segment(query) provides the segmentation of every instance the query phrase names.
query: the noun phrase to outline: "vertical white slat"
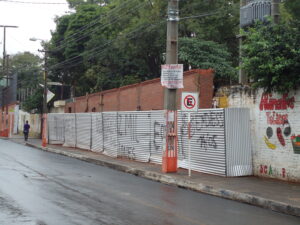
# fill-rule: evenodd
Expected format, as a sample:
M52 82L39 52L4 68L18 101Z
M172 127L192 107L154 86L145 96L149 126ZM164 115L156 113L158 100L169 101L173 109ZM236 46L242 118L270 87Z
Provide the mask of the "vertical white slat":
M252 162L251 143L250 118L250 110L246 108L230 108L226 109L225 108L226 146L227 173L227 176L245 176L253 174Z
M76 117L74 113L68 113L64 115L65 138L63 146L68 147L75 147L76 145Z
M104 133L103 138L104 136L104 151L103 153L109 156L113 157L117 157L118 155L118 148L117 129L117 112L104 112L103 114L102 112L103 119L103 123Z
M91 149L91 114L89 113L77 113L76 116L76 147L89 150Z
M95 152L103 152L103 136L104 132L103 127L102 113L92 113L92 146L91 150Z
M49 132L48 136L49 140L49 144L63 144L65 139L64 134L65 129L64 128L64 114L50 113L48 115L48 122L47 120L48 126L48 132Z

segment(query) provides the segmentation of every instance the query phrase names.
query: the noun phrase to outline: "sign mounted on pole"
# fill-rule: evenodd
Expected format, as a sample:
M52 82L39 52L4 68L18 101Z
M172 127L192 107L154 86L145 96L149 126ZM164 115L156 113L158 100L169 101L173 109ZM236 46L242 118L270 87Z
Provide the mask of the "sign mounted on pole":
M161 82L162 86L167 87L165 88L172 89L183 88L183 64L167 64L161 66Z
M199 94L196 92L184 92L183 91L182 96L181 110L186 111L196 111L198 110L199 100Z

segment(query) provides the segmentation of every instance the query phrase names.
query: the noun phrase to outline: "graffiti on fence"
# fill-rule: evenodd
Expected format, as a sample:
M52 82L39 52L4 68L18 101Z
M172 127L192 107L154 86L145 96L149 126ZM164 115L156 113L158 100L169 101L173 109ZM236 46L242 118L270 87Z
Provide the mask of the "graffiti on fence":
M217 140L225 137L223 134L221 138L219 134L215 134L215 130L220 129L224 131L224 113L221 111L208 111L210 112L198 113L191 113L191 119L190 132L191 142L195 141L199 145L202 150L206 151L217 150L218 148L218 144ZM187 153L187 148L188 126L188 117L187 113L181 113L181 125L179 128L180 137L179 154L181 154L184 159L188 158Z
M119 147L120 151L119 152L121 156L125 156L129 158L130 159L134 159L132 160L136 159L135 150L136 149L132 146L120 145Z
M153 141L154 151L157 152L162 152L164 142L163 144L163 142L165 138L165 133L166 125L158 121L154 121L153 137Z
M111 149L114 152L118 151L117 150L117 125L116 114L104 114L103 117L103 130L105 131L103 134L104 144L105 150Z
M92 128L85 126L92 134L91 149L99 149L112 156L125 156L131 159L142 160L148 160L152 157L158 157L162 155L163 147L165 144L166 124L163 113L152 112L138 113L119 112L117 113L103 113L98 115L66 115L63 123L57 119L55 123L59 128L64 128L65 141L76 141L76 124L79 121L90 121ZM224 149L222 140L224 140L224 112L220 110L218 111L206 111L199 113L192 113L191 120L191 142L202 151L214 151L219 149ZM187 138L188 134L187 113L181 113L179 117L180 122L178 129L178 135L180 139L179 144L179 155L184 158L187 158ZM91 116L93 120L88 119Z
M137 120L137 114L121 114L119 113L117 117L117 132L119 137L125 136L129 137L131 140L136 142L139 143L138 136L137 125L138 127Z

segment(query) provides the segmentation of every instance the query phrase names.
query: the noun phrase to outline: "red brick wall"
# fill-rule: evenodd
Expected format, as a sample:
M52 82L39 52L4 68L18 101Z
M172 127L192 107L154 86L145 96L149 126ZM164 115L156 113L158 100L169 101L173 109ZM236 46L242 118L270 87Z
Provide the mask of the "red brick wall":
M159 110L163 109L163 102L164 90L160 83L160 78L159 78L136 84L130 85L123 87L92 94L88 96L84 96L75 98L75 103L67 103L65 107L65 112L69 113L69 106L72 110L72 113L77 112L91 112L94 108L96 112L107 111L133 111L140 110L144 111L151 110ZM211 108L213 95L213 70L192 70L184 73L184 89L178 89L177 101L178 109L180 109L181 95L182 91L199 92L200 108Z
M115 91L107 93L104 93L103 96L103 111L118 111L119 106L118 105L118 90L115 90Z
M160 83L160 80L158 79L154 79L156 80L146 82L141 86L140 97L140 103L141 109L142 111L153 110L158 110L163 109L163 88Z
M137 97L138 85L135 85L129 88L125 87L126 88L120 88L119 99L119 105L120 111L133 111L137 110Z

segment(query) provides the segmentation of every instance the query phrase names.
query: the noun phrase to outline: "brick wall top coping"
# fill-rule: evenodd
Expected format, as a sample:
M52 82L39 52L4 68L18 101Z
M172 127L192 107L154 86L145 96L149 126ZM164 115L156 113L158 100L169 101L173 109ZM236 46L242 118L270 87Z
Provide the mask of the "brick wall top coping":
M88 98L95 96L98 96L106 94L113 92L120 91L126 89L127 89L141 85L144 85L159 82L160 80L160 78L157 78L153 79L145 81L138 83L133 84L120 87L121 88L116 88L90 94L84 96L76 97L74 98L75 102L76 100L80 100ZM184 72L184 76L188 76L196 74L205 75L212 75L214 74L214 70L212 69L194 69L192 70L186 71Z

